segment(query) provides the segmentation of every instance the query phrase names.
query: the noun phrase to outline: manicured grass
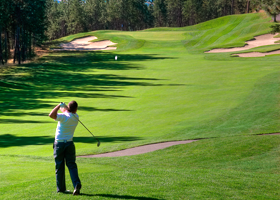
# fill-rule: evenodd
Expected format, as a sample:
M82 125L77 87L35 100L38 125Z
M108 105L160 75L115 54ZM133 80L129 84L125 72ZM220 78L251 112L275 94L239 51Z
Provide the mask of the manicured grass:
M117 44L117 51L81 52L53 52L32 63L19 66L0 69L0 86L1 90L0 145L1 168L0 191L2 199L72 199L71 195L55 193L54 162L52 156L52 146L56 125L47 115L60 101L68 102L74 99L78 102L80 119L101 141L101 146L97 149L96 142L82 126L78 126L74 138L78 155L103 153L156 142L202 138L208 138L191 144L181 145L142 155L117 158L77 158L78 166L83 185L81 198L88 199L279 199L279 136L259 136L255 134L279 132L279 77L280 73L279 56L271 56L263 58L241 58L231 57L231 53L205 54L203 52L212 48L240 46L244 45L245 41L257 35L269 32L270 20L259 14L248 14L223 17L194 26L181 28L159 28L133 32L111 31L98 31L73 35L60 40L67 41L90 35L97 36L99 40L109 39ZM68 189L73 190L68 175L67 184ZM118 60L114 59L117 54Z
M78 158L79 168L83 182L83 195L79 199L171 199L204 199L208 198L215 199L277 199L279 196L279 156L280 151L279 144L280 140L279 136L247 136L243 137L233 137L204 140L189 144L171 147L167 149L141 155L127 157L90 159L84 158ZM3 187L0 190L4 199L27 199L31 196L36 199L70 199L71 195L63 194L59 195L55 193L54 178L52 177L51 170L43 172L52 166L52 161L48 159L30 158L26 157L23 162L23 158L15 158L11 161L20 163L19 168L24 165L29 167L24 170L13 173L13 177L18 183L11 186ZM42 172L37 177L32 177L37 174L28 174L32 170L36 167L26 163L29 162L38 164L37 173ZM70 179L68 175L67 185L71 186ZM22 179L26 179L24 183L19 183ZM41 163L46 166L41 168ZM1 156L1 159L7 160Z

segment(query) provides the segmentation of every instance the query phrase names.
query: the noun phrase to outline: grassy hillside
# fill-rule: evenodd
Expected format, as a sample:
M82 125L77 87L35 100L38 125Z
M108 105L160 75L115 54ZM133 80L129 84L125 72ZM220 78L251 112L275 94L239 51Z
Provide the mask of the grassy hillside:
M240 46L244 45L246 40L251 39L255 36L269 32L270 20L261 14L227 16L194 26L181 28L158 28L134 32L110 31L98 31L73 35L59 41L70 41L76 38L92 35L97 36L99 40L109 39L117 43L117 51L75 52L53 52L35 62L15 67L0 68L1 107L2 113L0 120L0 142L1 172L0 187L1 199L70 199L72 195L56 194L52 146L56 125L47 115L60 101L68 102L74 99L78 102L80 119L101 140L101 146L97 149L95 139L79 124L74 138L78 155L93 154L118 150L156 142L204 138L192 144L181 145L142 155L118 158L78 158L78 166L82 181L82 199L274 199L279 198L279 155L280 150L279 136L260 136L256 134L279 132L279 56L275 55L262 58L243 58L231 57L230 53L204 54L203 52L212 48ZM68 175L67 180L68 189L72 190L70 182ZM113 60L117 54L118 60Z

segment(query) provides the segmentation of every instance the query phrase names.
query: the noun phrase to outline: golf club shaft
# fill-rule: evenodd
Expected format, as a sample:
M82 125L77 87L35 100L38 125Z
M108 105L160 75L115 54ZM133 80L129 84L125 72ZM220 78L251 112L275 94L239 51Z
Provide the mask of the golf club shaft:
M86 126L73 114L74 117L85 127L88 131L89 133L90 131L91 135L98 141L97 147L98 146L100 145L100 141L96 138Z
M99 141L91 132L80 120L78 120L91 134L95 139L99 142Z

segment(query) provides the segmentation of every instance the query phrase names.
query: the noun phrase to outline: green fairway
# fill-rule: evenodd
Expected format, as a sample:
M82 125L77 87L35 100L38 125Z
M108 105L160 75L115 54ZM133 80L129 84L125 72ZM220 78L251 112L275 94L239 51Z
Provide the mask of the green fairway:
M97 36L99 40L110 40L117 43L117 51L73 52L53 52L33 62L19 66L0 68L1 107L2 113L0 117L0 154L1 160L0 199L72 199L72 195L56 194L52 143L54 139L56 124L47 114L60 102L78 101L79 107L78 113L81 120L101 142L101 146L97 149L96 142L83 126L78 125L74 139L78 155L104 153L157 142L193 139L204 139L193 143L176 146L142 155L114 158L78 158L77 162L83 186L81 199L279 199L280 159L280 135L273 135L260 136L256 134L279 132L279 111L280 57L276 55L259 58L244 58L234 57L229 53L205 54L204 52L213 48L242 46L255 36L270 32L270 19L261 14L247 14L224 17L193 26L180 28L158 28L135 32L113 31L97 31L68 36L58 41L70 41L77 38L92 35ZM278 49L280 45L267 46L254 49L261 52ZM68 174L67 179L67 189L73 190ZM118 60L114 59L117 54Z

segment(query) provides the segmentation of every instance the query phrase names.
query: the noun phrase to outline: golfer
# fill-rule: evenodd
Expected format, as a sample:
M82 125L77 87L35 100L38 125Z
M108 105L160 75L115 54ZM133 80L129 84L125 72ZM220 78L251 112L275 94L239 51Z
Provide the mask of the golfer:
M78 106L77 101L71 101L67 106L63 103L59 104L53 109L49 115L54 120L58 121L53 148L54 148L54 155L56 171L56 178L57 192L66 192L65 175L65 161L68 168L74 188L73 195L79 195L81 187L81 182L78 175L78 171L76 163L76 156L75 147L73 141L73 137L75 129L78 123L78 118L80 117L76 114ZM62 112L62 114L58 114L59 108Z

